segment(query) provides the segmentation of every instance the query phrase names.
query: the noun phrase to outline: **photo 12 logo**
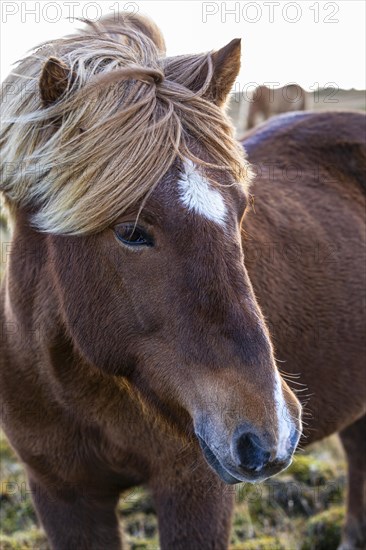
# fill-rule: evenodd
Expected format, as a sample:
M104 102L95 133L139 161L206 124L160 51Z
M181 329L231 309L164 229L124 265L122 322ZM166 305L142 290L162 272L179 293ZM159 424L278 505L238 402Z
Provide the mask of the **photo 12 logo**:
M336 16L340 9L338 3L334 2L293 2L265 1L260 2L256 1L242 2L202 2L202 22L205 23L216 20L225 23L228 21L238 23L246 22L249 23L255 23L262 21L273 23L280 20L290 23L298 23L308 12L312 13L312 19L314 23L339 23L339 19Z
M32 2L28 1L16 2L5 1L0 3L1 15L1 22L6 23L12 18L17 17L17 20L22 23L32 22L39 23L41 22L56 23L66 18L71 24L77 19L86 19L93 22L99 21L105 12L105 6L117 18L122 11L127 11L131 13L136 13L140 10L138 4L134 2L116 2L109 4L102 2L87 2L69 1L61 2L57 1L47 2Z

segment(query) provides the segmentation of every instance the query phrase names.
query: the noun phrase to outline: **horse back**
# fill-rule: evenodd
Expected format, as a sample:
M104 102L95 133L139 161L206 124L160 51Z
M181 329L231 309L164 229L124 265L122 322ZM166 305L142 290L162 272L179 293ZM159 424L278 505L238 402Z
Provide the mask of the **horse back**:
M302 172L324 170L328 171L334 181L341 179L352 180L366 192L366 179L365 175L366 159L366 117L363 113L355 111L341 112L303 112L287 113L273 118L256 128L247 132L242 141L251 163L255 165L272 162L283 166L298 165Z

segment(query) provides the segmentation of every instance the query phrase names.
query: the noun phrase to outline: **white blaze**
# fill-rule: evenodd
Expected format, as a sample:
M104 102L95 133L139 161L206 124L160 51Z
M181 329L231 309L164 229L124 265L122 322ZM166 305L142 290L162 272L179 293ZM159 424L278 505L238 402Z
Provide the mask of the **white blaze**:
M192 210L208 219L221 225L225 224L227 212L226 206L223 198L220 192L211 186L208 180L202 176L194 165L190 160L186 160L184 164L184 172L178 181L178 186L180 194L180 198L182 202L187 209Z

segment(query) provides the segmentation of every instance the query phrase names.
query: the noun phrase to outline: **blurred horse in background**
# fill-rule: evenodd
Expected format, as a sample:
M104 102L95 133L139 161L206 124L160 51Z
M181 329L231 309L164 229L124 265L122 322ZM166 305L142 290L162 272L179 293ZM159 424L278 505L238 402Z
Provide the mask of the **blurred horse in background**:
M306 93L303 88L296 84L289 84L279 88L270 88L264 85L258 86L254 91L250 100L247 121L247 128L250 129L261 122L266 120L272 116L286 112L301 111L305 110L306 106Z

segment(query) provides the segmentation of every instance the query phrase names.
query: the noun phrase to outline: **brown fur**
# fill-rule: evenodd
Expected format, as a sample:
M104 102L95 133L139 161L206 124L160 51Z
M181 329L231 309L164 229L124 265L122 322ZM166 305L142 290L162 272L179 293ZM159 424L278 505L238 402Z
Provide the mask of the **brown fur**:
M263 474L249 473L240 465L235 468L237 479L258 479L272 475L287 465L296 444L287 445L286 461L275 460L281 434L276 395L281 390L288 413L287 426L301 430L299 402L284 380L279 382L270 338L243 262L239 223L247 203L246 188L235 183L233 170L216 170L212 151L193 139L192 152L206 166L206 178L222 183L220 190L228 212L225 229L186 208L179 199L177 184L184 168L179 156L146 200L142 212L139 202L115 219L111 226L89 235L73 236L39 232L29 224L35 210L13 205L15 225L10 258L0 294L2 335L0 375L3 425L11 443L26 466L38 515L55 550L118 550L121 545L115 508L120 493L132 486L143 484L151 489L157 509L162 549L227 549L233 498L221 478L222 470L207 465L196 435L214 444L215 452L228 468L231 447L248 426L265 441L272 456ZM343 271L317 265L298 271L284 255L275 264L265 255L253 265L248 257L252 279L270 325L279 359L287 359L286 370L300 372L316 397L307 406L314 412L307 429L313 441L341 428L350 447L355 438L346 428L364 414L359 367L361 312L358 299L362 276L359 264L361 190L357 182L364 160L358 127L359 115L327 115L307 119L246 139L253 164L270 153L284 165L290 158L285 146L299 147L304 179L290 189L282 177L276 186L259 177L254 188L258 213L247 217L245 247L248 251L255 241L289 243L297 235L302 245L312 243L315 236L323 246L329 234L341 247ZM220 74L231 74L232 47L217 57L221 62L203 67L205 93L223 99L225 89L217 90ZM126 222L133 222L140 213L139 222L153 237L155 246L134 250L117 239L119 229ZM342 333L331 341L311 337L315 318L333 328L335 315ZM353 523L348 523L347 540L351 540L360 525L359 505L350 494ZM309 175L315 167L335 181L329 186L313 187ZM341 166L328 162L334 149L340 132L346 132L341 145L345 158ZM289 326L301 326L302 344L289 342L286 333ZM182 68L177 79L184 76L184 59L175 60ZM192 92L200 78L189 80ZM317 403L322 402L321 414L316 414ZM216 90L210 90L207 74ZM341 226L340 219L343 215L348 221Z
M258 175L253 186L254 208L243 223L247 236L244 241L246 264L263 312L268 321L278 359L282 360L284 373L300 375L296 382L304 383L310 396L305 409L304 445L339 431L349 460L349 503L343 548L362 548L365 543L366 529L365 513L366 503L365 439L361 428L365 421L366 379L364 361L366 355L364 295L365 291L365 227L364 223L366 150L365 135L365 115L354 112L339 113L309 113L289 115L274 118L258 129L251 131L242 142Z
M275 115L287 112L300 111L305 110L306 106L306 97L305 92L298 84L289 84L279 88L269 88L264 85L258 86L254 91L250 101L247 122L247 128L250 129L259 123Z

